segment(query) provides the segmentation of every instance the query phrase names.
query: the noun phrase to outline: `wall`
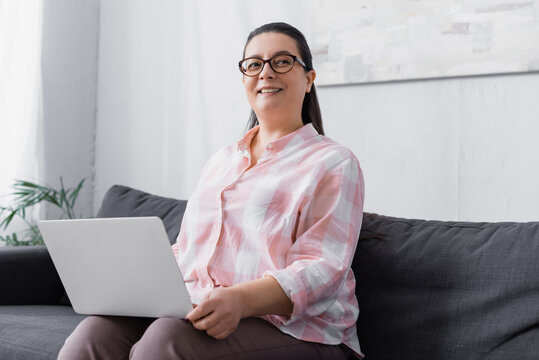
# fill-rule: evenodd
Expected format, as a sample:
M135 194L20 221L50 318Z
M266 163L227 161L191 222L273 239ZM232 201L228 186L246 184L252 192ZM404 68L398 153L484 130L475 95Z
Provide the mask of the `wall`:
M258 25L271 21L286 21L300 28L309 40L311 12L308 1L276 1L261 7L260 2L238 1L163 1L156 3L123 0L101 3L96 163L95 212L106 190L116 182L161 195L186 198L195 188L199 173L208 157L219 148L238 139L244 131L249 110L237 66L247 34ZM327 135L352 149L360 160L366 179L366 211L398 216L455 220L535 220L539 218L539 189L539 152L533 135L539 131L539 103L533 99L539 92L539 73L401 82L318 88Z
M62 176L65 187L74 187L83 178L88 178L80 193L75 210L76 214L84 217L93 216L95 126L96 116L97 59L99 24L99 0L76 1L66 0L44 1L43 12L42 86L43 90L43 109L41 146L43 150L40 177L45 183L57 187L61 184L58 177ZM50 217L52 209L48 209L46 217Z
M326 88L321 89L320 95L327 124L327 132L355 151L365 172L367 193L366 210L399 216L424 218L486 221L509 220L539 220L539 189L536 185L539 181L539 151L535 134L539 131L539 103L535 100L539 90L539 74L530 74L435 80Z

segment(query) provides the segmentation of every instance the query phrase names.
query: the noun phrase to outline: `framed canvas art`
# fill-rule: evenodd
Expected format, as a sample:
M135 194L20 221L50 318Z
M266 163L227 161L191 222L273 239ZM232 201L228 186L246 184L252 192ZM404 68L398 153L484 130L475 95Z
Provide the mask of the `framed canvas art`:
M489 74L539 71L539 0L341 0L337 1L316 0L310 39L318 85L333 85Z

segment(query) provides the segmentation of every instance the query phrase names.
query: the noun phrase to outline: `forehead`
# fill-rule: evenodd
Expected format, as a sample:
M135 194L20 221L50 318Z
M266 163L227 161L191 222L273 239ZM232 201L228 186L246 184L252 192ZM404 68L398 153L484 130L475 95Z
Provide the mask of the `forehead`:
M286 51L294 55L299 56L297 45L295 40L289 36L281 33L267 32L258 35L252 38L245 50L245 57L256 56L260 56L266 58L273 56L276 53L282 51Z

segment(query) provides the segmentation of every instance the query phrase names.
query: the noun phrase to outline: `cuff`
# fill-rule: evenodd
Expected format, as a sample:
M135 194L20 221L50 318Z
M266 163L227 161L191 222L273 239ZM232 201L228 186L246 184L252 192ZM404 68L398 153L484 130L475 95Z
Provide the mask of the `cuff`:
M269 276L273 277L279 284L292 303L293 310L289 316L272 315L272 318L277 319L284 325L287 325L294 322L302 317L307 303L307 289L303 281L296 273L289 270L284 269L280 270L266 271L263 275L264 277Z

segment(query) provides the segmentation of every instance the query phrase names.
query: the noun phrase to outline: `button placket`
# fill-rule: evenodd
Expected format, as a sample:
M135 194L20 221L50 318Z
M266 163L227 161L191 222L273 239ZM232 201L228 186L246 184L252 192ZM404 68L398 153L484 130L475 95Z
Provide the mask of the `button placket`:
M219 228L218 234L216 238L210 242L210 245L208 251L206 264L210 264L211 260L215 253L216 247L218 243L222 233L223 204L225 195L223 194L227 188L226 186L221 192L220 201L220 205L217 210L216 219L217 220L214 224L214 226L218 226ZM208 284L210 284L210 288L213 288L214 286L213 280L209 273L207 265L204 268L204 277Z
M243 170L235 180L234 180L228 185L221 190L220 199L220 205L217 212L216 217L216 221L214 226L218 226L218 236L211 242L211 246L208 253L208 259L207 263L209 264L215 253L217 244L219 243L223 230L223 225L224 209L226 205L226 202L230 200L231 196L231 191L237 189L239 183L242 177L245 170ZM215 288L214 280L210 275L207 266L204 269L204 276L211 288ZM249 154L248 154L250 159L250 152Z

